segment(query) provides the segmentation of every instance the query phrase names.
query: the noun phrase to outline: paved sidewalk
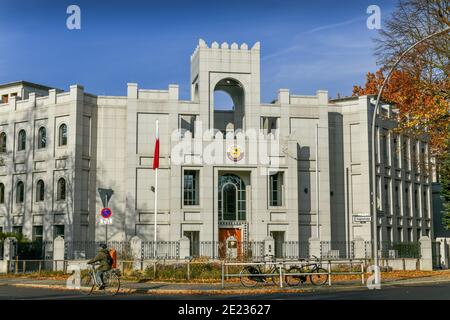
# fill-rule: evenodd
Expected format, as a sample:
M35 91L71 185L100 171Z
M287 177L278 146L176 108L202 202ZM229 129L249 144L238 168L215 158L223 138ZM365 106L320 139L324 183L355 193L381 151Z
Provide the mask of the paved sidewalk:
M198 294L220 295L235 294L240 294L245 295L278 292L294 293L309 292L327 292L364 289L368 288L360 282L354 281L345 281L333 283L332 286L325 285L320 287L309 285L302 285L298 287L292 287L286 286L282 288L266 284L257 286L253 288L246 288L238 283L226 283L223 290L220 283L211 284L185 283L151 282L140 282L122 281L121 286L121 292L127 293L146 294L175 295ZM66 280L35 279L22 277L12 278L2 277L0 280L0 285L8 285L22 287L26 287L43 288L59 290L69 290L66 286ZM409 279L382 281L382 286L395 286L414 285L436 283L450 283L450 278L443 276L433 276L431 277L425 277Z

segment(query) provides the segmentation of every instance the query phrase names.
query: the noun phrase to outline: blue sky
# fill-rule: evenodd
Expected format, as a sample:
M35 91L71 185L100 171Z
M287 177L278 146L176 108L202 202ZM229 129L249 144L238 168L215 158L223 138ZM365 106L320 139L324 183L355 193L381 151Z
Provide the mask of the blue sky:
M329 90L331 96L351 94L353 84L363 83L366 71L374 71L377 67L373 52L373 38L377 36L377 31L366 28L367 7L373 3L381 7L383 20L392 10L395 2L391 0L368 1L364 0L333 1L329 0L301 1L276 1L272 0L246 1L242 0L206 1L173 0L169 1L94 1L0 0L0 83L18 80L25 80L65 89L76 83L84 85L86 92L102 95L126 95L126 82L137 82L141 88L154 89L166 89L169 83L180 84L180 98L189 99L189 70L190 56L201 37L208 42L246 42L250 47L257 41L261 41L261 97L263 102L268 102L275 98L279 88L289 88L293 94L313 94L319 89ZM72 3L81 7L81 30L67 30L66 25L66 9Z

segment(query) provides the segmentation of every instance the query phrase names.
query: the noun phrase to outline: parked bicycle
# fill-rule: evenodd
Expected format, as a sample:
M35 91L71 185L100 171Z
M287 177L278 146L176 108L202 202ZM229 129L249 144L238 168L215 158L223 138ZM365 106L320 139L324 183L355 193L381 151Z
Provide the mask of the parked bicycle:
M328 270L324 269L322 266L321 260L316 256L312 256L316 261L312 263L301 264L300 266L293 266L289 268L286 272L285 281L289 286L297 286L306 282L308 278L313 285L320 286L325 284L328 280Z
M280 282L280 267L275 263L275 259L271 257L270 261L263 261L263 264L252 265L248 265L244 266L240 273L240 281L243 286L248 287L253 287L258 284L268 283L272 283L279 286ZM284 273L284 271L281 272Z
M119 292L120 286L120 271L117 269L112 269L103 273L103 281L104 287L100 290L100 285L97 280L95 273L96 271L94 266L98 264L93 264L83 276L82 274L80 285L80 292L83 294L88 295L92 294L95 290L102 293L106 295L115 295Z

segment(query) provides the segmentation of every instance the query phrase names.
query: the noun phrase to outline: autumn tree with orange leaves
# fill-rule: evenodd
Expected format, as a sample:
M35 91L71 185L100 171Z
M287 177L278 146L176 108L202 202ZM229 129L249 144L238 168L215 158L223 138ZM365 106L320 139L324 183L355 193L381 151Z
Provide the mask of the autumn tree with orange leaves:
M409 71L401 70L395 70L387 83L382 96L383 101L393 104L398 110L398 130L410 136L417 137L427 133L430 139L430 150L433 155L439 158L445 155L448 149L447 146L450 140L450 124L449 101L450 83L449 78L434 82L428 82L424 81L417 75L412 75ZM364 87L354 86L353 91L353 95L357 96L362 95L376 95L385 78L383 73L379 70L374 74L369 72L366 77L366 83Z
M446 33L425 42L418 46L405 57L391 76L382 94L382 100L394 104L398 109L398 130L410 136L420 136L426 133L430 138L430 152L440 161L448 153L450 142L450 83L449 79L450 69L450 33ZM354 86L353 95L377 94L385 78L385 74L402 53L410 46L429 35L444 29L450 25L450 0L399 0L396 9L384 23L378 37L375 41L377 45L375 54L381 67L376 73L367 73L365 86Z

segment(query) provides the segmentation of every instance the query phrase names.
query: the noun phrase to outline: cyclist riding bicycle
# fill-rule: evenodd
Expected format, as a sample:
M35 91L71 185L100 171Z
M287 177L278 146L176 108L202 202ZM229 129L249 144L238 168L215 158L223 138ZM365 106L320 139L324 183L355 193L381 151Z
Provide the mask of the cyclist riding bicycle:
M99 245L99 248L97 256L87 262L89 264L93 264L97 262L99 262L99 266L96 270L95 276L96 276L97 281L100 285L99 289L103 289L105 287L104 285L103 278L103 274L108 271L111 270L112 266L109 262L110 260L110 255L108 250L106 244L103 243Z

